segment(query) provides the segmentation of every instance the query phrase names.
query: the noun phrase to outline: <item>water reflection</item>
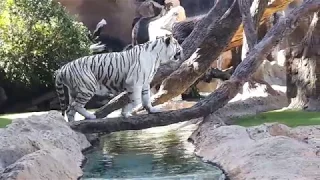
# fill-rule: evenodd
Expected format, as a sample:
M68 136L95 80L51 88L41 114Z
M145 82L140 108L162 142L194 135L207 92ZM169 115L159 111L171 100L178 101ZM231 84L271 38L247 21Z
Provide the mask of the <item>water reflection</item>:
M143 178L150 179L219 179L220 173L215 167L204 163L194 156L192 144L186 141L192 131L192 128L177 128L178 124L169 126L154 128L138 131L128 131L113 133L102 137L100 146L87 155L88 160L84 168L84 175L83 179L109 179L122 178L139 179Z

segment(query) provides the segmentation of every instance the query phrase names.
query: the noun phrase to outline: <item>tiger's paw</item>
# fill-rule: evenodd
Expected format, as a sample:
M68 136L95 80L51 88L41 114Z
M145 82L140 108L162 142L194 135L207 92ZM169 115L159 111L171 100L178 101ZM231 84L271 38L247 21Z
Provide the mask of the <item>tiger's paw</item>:
M124 118L128 118L132 116L134 116L130 113L123 113L121 114Z
M160 108L152 107L150 109L149 107L148 113L151 114L163 112Z

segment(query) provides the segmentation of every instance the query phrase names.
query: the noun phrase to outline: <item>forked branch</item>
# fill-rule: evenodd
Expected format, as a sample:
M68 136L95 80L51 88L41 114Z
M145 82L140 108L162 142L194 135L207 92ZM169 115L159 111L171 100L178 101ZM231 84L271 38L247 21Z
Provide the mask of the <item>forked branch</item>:
M97 133L102 132L107 133L125 130L138 130L158 126L162 126L184 121L209 115L225 105L238 93L244 82L246 82L252 73L254 73L262 62L263 57L270 53L274 46L276 46L283 38L291 33L296 27L300 18L306 15L319 10L320 6L320 0L305 0L302 5L296 8L287 16L279 21L253 49L248 54L244 61L239 64L230 80L226 81L216 90L206 98L190 108L180 110L163 112L156 114L138 115L128 118L115 118L91 120L78 121L70 123L72 129L85 133Z

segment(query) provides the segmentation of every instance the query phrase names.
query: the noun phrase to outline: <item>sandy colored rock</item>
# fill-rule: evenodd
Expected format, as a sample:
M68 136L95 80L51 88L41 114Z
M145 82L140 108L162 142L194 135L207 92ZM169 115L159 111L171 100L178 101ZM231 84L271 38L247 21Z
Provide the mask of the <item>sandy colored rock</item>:
M27 168L31 169L36 168L40 172L44 174L56 173L60 172L59 163L66 163L70 160L68 167L73 172L69 175L74 177L74 174L81 175L81 169L79 170L80 167L84 158L82 151L83 150L91 146L91 145L83 134L78 133L70 129L70 128L59 112L55 111L50 111L47 113L39 116L34 115L24 119L17 119L5 129L0 129L0 175L4 171L9 175L11 170L15 170L15 177L20 177L20 172L22 177L35 177L30 179L36 179L37 174L31 174L27 175L28 172L33 173L30 171L26 171L23 169ZM57 167L51 166L46 166L45 163L49 164L53 157L58 160L56 162ZM23 160L34 162L35 167L29 164L24 163ZM64 162L66 156L68 161Z
M291 130L292 133L303 135L304 141L305 141L309 144L313 145L318 148L319 148L319 156L320 154L320 125L315 126L299 127L298 127Z
M234 125L230 126L223 126L207 131L203 131L194 139L196 146L196 154L202 157L206 161L210 161L218 164L226 171L228 176L232 179L295 179L303 180L320 179L320 173L319 169L320 161L319 147L302 140L305 135L297 132L299 132L284 125L276 123L271 123L249 128ZM209 126L210 120L199 127ZM319 129L312 134L317 135L320 131Z
M66 180L72 180L76 179L82 175L82 171L80 167L72 156L68 156L68 152L66 150L56 149L52 149L50 150L39 150L33 153L27 155L20 159L15 163L7 167L4 171L0 176L0 180L42 180L46 179L55 180L61 179Z

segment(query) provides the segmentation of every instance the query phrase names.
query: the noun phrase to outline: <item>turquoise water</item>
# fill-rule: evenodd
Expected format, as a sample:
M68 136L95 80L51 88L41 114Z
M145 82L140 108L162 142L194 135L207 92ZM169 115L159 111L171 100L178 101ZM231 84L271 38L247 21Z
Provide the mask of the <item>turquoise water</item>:
M83 179L87 180L100 179L172 179L200 180L205 179L219 180L222 172L214 166L204 163L194 155L193 151L194 149L191 143L187 142L187 139L192 131L190 128L180 128L177 126L168 126L164 127L151 128L146 130L117 132L102 137L101 140L100 145L86 155L87 161L83 169L84 173Z

